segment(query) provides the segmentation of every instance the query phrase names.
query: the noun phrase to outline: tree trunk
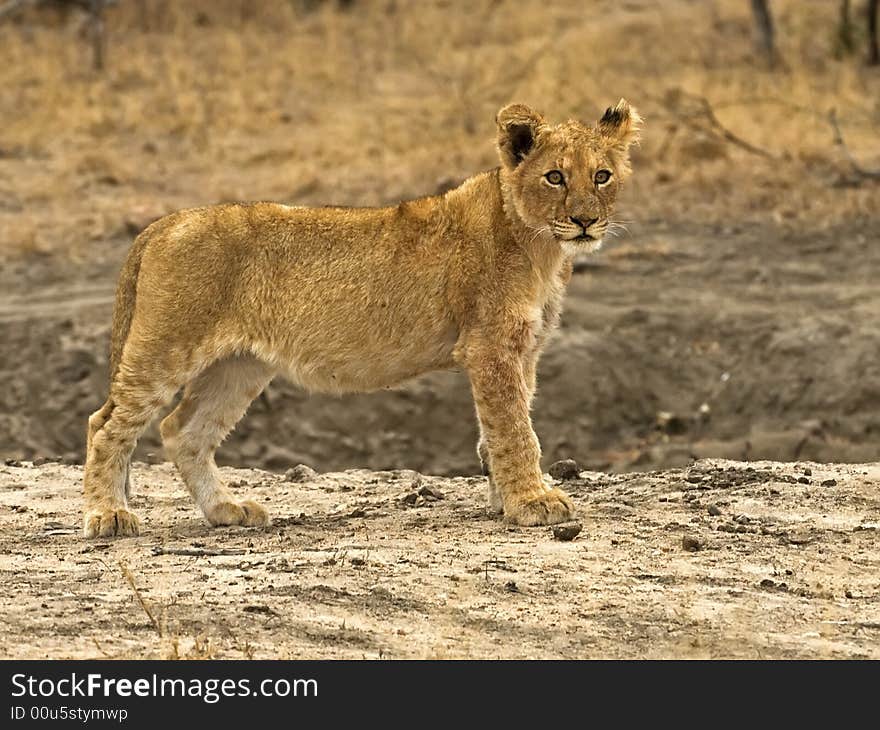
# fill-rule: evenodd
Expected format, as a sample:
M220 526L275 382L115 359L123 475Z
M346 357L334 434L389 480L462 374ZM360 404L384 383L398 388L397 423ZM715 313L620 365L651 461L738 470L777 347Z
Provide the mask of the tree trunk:
M771 13L768 4L768 0L751 0L752 11L756 29L756 44L758 52L762 54L771 66L775 65L776 58L775 37L774 26Z
M880 48L878 48L878 6L880 6L880 1L876 0L869 0L866 7L868 34L868 56L867 63L870 65L880 65Z
M853 33L854 29L851 16L851 4L850 0L841 0L840 7L840 13L836 41L836 56L841 57L851 54L854 48L854 40Z
M90 0L90 30L93 53L93 67L95 71L101 71L104 69L105 33L103 12L104 8L104 0Z

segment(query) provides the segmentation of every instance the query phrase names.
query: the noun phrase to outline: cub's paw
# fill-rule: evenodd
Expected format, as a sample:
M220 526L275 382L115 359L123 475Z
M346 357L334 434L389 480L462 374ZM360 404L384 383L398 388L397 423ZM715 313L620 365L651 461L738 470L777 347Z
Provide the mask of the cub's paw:
M553 488L536 496L515 502L513 506L505 511L505 519L508 523L524 526L530 526L549 525L569 521L573 518L575 510L573 503L565 493L558 489Z
M84 520L84 537L91 538L124 537L137 536L140 530L140 522L136 515L126 509L119 509L115 510L95 511L86 513Z
M205 515L212 526L231 526L264 527L270 523L269 513L263 507L252 501L248 500L240 503L230 502L222 502L216 505L209 511Z

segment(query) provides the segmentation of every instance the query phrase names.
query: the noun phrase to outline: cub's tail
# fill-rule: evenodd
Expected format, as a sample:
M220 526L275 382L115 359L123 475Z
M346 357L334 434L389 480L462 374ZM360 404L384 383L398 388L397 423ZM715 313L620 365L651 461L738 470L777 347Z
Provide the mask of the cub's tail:
M110 356L110 383L115 379L121 360L123 349L129 334L135 305L138 278L143 254L150 236L149 229L142 232L136 239L130 249L119 276L116 292L111 331Z

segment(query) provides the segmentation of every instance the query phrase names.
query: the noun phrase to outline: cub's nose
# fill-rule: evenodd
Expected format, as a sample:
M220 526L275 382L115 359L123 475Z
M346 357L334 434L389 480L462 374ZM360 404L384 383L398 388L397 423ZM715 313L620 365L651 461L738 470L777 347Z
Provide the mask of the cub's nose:
M581 219L570 216L570 221L578 225L585 231L591 226L597 222L599 218Z

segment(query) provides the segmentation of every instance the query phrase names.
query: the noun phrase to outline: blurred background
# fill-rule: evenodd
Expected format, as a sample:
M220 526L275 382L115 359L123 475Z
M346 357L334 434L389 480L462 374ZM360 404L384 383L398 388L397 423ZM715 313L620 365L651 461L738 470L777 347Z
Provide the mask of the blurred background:
M529 103L553 119L593 120L622 95L639 108L646 122L632 177L618 209L630 232L577 264L561 328L541 362L535 420L546 463L572 456L588 467L620 471L682 465L695 456L863 461L880 459L880 68L876 52L876 0L586 0L368 1L119 0L115 2L0 1L0 458L82 460L87 417L106 396L108 335L116 275L133 237L151 221L176 209L233 200L274 200L294 204L379 205L442 191L495 164L494 114L509 101ZM301 461L319 469L406 467L439 474L476 473L476 427L466 377L440 372L393 391L339 399L303 393L282 380L272 383L219 453L219 462L282 470ZM137 458L162 460L155 425L138 447Z

